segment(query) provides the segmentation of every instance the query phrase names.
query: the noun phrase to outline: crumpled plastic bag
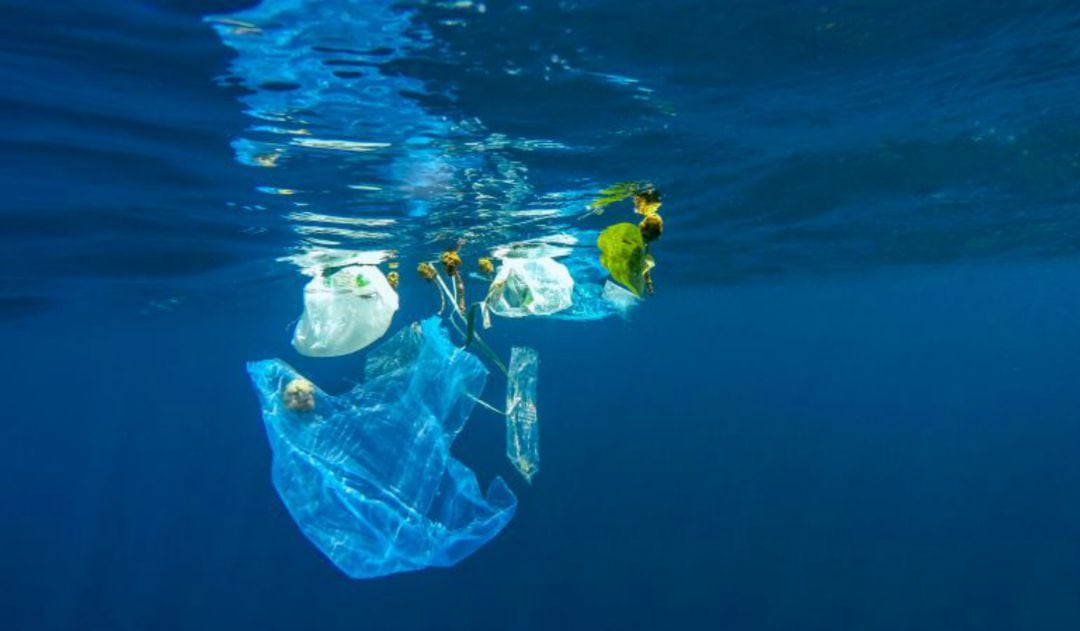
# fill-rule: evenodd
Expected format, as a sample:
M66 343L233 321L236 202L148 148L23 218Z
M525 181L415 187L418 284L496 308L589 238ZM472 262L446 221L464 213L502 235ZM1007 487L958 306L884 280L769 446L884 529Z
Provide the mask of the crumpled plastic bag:
M487 306L493 314L508 317L548 316L570 308L573 303L574 280L566 266L549 257L523 258L509 257L503 259L493 280L486 301Z
M365 383L341 395L331 396L314 388L314 404L306 412L287 408L283 399L287 386L300 376L280 359L248 363L248 370L260 398L265 426L273 454L272 473L274 487L303 534L344 573L353 578L367 578L437 566L452 566L474 552L504 528L516 512L517 500L503 480L495 477L485 498L472 471L450 455L450 447L469 416L486 382L487 370L477 357L453 345L438 317L410 325L372 351L368 359Z
M348 354L368 346L386 333L399 304L398 296L378 267L367 265L351 265L337 271L328 277L316 276L304 288L304 311L295 328L292 344L300 354L315 357L330 357Z
M599 231L581 231L574 234L553 235L540 240L513 243L496 248L492 254L504 264L514 260L506 274L515 269L515 276L522 276L516 269L524 266L525 261L549 261L564 268L570 277L569 284L562 272L546 273L549 277L557 274L563 291L568 284L571 288L569 299L562 293L558 302L559 310L550 310L544 314L554 319L576 321L595 321L615 316L628 317L630 311L642 301L633 293L608 280L609 272L600 263L595 248L577 247L581 243L597 243ZM539 314L515 306L525 301L526 291L503 292L503 296L518 296L496 309L496 298L500 298L496 277L482 311L485 329L489 326L487 318L489 312L516 317ZM477 280L486 280L478 274Z

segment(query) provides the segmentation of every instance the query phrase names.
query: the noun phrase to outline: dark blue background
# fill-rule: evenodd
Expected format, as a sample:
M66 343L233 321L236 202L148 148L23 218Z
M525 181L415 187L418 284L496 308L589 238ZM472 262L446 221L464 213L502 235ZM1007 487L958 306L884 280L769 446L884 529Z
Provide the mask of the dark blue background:
M269 481L269 452L242 362L278 352L291 359L282 326L296 307L276 295L296 295L295 287L269 286L221 301L185 303L173 311L138 317L89 310L16 321L7 327L6 398L2 591L10 628L365 628L480 629L721 627L755 629L1072 629L1080 622L1080 462L1080 393L1074 385L1080 358L1078 264L1066 263L915 269L815 282L662 292L629 322L605 326L546 323L502 327L492 338L497 346L527 330L542 359L543 469L531 489L520 483L501 456L502 424L491 414L477 413L455 450L487 479L496 472L511 479L521 498L520 513L501 536L458 567L361 582L346 580L303 539L275 496ZM323 379L339 388L360 362L342 359Z
M449 51L471 61L386 68L453 86L456 101L429 103L435 114L481 117L493 131L589 147L578 153L521 155L539 192L649 176L663 186L667 232L656 248L658 293L625 322L499 322L489 337L497 349L525 343L539 349L542 470L529 488L504 459L502 419L478 410L454 450L485 481L502 474L520 496L519 512L504 533L459 566L369 581L348 581L303 538L273 492L267 443L243 362L280 355L333 391L360 377L361 357L303 361L287 345L304 278L276 259L296 243L292 226L273 213L249 211L262 175L237 164L228 143L250 124L236 98L246 92L211 81L227 71L230 53L200 17L231 3L17 3L0 1L0 143L0 348L4 348L0 473L0 629L433 629L1062 630L1080 629L1080 284L1080 132L1075 111L1080 61L1077 8L1070 2L828 2L535 2L530 13L494 3L466 29L438 27L439 9L423 19ZM538 69L556 48L581 69L633 75L655 90L652 102L573 76L541 83ZM395 326L431 314L433 296L408 276ZM500 71L507 58L524 69L519 84ZM489 399L502 397L502 383L491 378Z

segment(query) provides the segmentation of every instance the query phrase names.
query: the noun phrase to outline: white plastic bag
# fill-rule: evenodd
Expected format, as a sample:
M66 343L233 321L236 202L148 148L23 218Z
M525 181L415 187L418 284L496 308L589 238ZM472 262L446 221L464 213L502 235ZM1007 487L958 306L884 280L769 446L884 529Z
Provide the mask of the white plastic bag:
M304 311L295 329L292 344L303 355L315 357L330 357L348 354L366 347L384 335L390 326L393 315L399 305L398 296L378 267L364 265L346 267L327 277L320 276L311 280L304 288Z
M567 267L551 258L510 258L503 259L490 288L486 303L494 314L506 317L544 316L556 313L572 306L574 282Z

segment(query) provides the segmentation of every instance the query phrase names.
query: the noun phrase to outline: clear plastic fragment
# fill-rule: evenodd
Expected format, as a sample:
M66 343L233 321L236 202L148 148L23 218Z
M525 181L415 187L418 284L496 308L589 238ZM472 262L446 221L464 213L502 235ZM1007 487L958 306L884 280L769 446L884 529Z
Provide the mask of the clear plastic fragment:
M534 349L523 347L512 347L508 375L506 406L507 457L526 480L530 481L539 470L539 432L536 399L538 372L538 354Z
M604 285L602 296L605 302L615 309L617 313L625 318L629 314L630 310L636 306L641 302L640 298L621 286L609 280Z
M574 280L573 303L572 307L553 315L552 318L575 321L592 321L605 319L614 316L627 316L630 310L641 302L630 291L618 292L621 287L607 280L608 273L600 264L597 256L591 255L572 256L564 260Z

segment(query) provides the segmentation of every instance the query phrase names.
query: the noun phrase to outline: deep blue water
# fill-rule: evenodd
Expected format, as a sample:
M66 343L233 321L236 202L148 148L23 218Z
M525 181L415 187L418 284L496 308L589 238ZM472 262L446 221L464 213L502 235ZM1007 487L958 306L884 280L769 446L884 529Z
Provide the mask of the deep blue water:
M1080 8L1069 2L654 2L392 3L340 0L251 3L203 2L2 3L0 169L0 339L5 349L5 422L0 423L0 627L14 629L821 629L1075 630L1080 625L1080 357ZM348 580L303 538L270 485L270 451L244 362L282 356L329 390L342 391L361 376L362 357L303 359L288 344L305 282L299 256L317 251L396 251L404 276L395 328L438 308L411 268L465 236L468 257L517 239L587 234L630 215L582 213L595 190L627 179L650 179L664 191L665 235L655 246L657 292L623 321L498 320L486 337L499 352L524 343L540 351L541 472L529 487L504 459L502 418L477 409L453 452L486 482L501 474L519 495L519 512L504 532L459 565L367 581ZM595 256L585 238L573 256Z

